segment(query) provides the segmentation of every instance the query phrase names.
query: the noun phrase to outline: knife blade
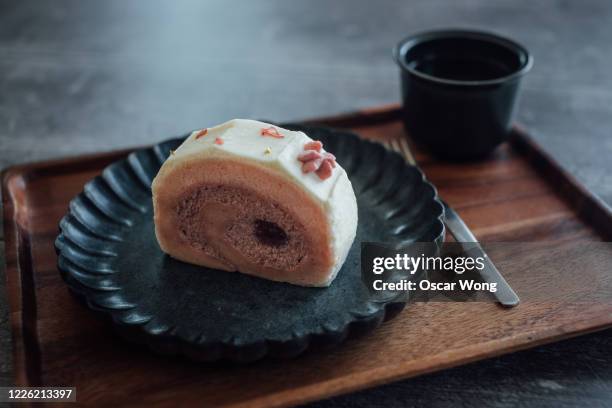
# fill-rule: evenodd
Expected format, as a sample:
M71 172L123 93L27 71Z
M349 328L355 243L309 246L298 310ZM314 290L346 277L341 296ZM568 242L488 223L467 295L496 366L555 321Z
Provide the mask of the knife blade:
M495 266L465 223L460 217L445 201L441 200L445 209L445 224L451 234L458 243L472 243L474 247L470 248L483 253L485 267L479 273L481 277L485 282L498 284L497 290L494 295L498 302L505 307L514 307L520 303L520 299ZM400 153L409 164L417 166L416 161L411 151L406 138L401 137L397 139L386 140L384 143L388 149Z
M469 243L473 244L475 249L483 254L485 267L479 271L481 277L485 282L492 283L497 283L497 289L494 295L498 302L505 307L513 307L519 304L520 300L517 295L507 282L482 248L475 237L465 223L455 211L447 203L443 201L445 211L446 225L450 233L458 243Z

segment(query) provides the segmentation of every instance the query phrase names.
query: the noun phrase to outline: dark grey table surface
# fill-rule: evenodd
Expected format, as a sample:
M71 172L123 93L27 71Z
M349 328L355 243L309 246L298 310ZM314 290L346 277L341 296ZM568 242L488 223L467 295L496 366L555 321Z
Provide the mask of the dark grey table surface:
M293 1L95 1L63 0L51 2L0 1L0 168L22 162L152 143L193 128L202 127L236 117L267 118L282 121L337 113L399 101L398 76L389 50L403 35L420 30L445 27L466 27L493 30L522 42L535 54L535 68L526 79L518 120L570 171L611 205L612 199L612 1L459 0L378 1L358 0L297 2ZM467 406L612 406L612 331L606 331L317 403L319 407ZM4 276L0 276L0 385L11 383L10 339L4 290Z

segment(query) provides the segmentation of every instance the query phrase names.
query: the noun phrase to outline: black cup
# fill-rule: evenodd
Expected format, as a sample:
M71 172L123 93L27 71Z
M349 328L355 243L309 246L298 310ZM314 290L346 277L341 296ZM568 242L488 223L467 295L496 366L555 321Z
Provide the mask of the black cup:
M427 147L436 155L451 159L473 159L485 156L509 137L518 97L519 87L522 76L530 70L533 60L528 51L514 41L489 33L464 30L445 30L420 33L402 40L394 49L394 56L401 70L401 75L404 125L412 138Z

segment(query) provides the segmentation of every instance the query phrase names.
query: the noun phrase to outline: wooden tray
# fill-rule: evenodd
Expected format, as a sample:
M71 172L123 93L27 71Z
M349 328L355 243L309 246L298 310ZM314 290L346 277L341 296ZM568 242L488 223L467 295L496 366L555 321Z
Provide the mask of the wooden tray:
M2 183L9 305L14 339L15 383L22 386L51 385L76 386L78 402L111 406L139 404L273 407L303 403L469 362L612 326L612 251L590 251L595 241L609 240L612 230L612 216L606 206L562 170L522 132L517 130L511 143L502 147L491 160L470 164L441 163L412 147L418 161L443 198L460 213L479 239L491 241L540 241L505 259L491 255L523 301L518 308L504 309L493 303L416 303L374 332L327 352L311 352L297 359L285 361L267 360L249 366L207 365L156 356L115 336L108 322L98 319L71 296L57 271L53 245L59 220L66 211L68 201L82 189L84 183L108 164L128 154L124 151L11 167L3 172ZM394 106L314 122L353 129L365 137L376 138L401 150L403 134L398 108Z

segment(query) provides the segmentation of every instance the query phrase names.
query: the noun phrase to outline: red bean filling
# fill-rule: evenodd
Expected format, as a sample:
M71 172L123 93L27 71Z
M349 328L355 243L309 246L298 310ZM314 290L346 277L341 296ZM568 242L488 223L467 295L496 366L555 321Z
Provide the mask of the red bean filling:
M281 228L275 223L259 219L254 221L254 233L257 239L262 243L266 245L277 247L287 245L288 241L288 237L285 231Z

